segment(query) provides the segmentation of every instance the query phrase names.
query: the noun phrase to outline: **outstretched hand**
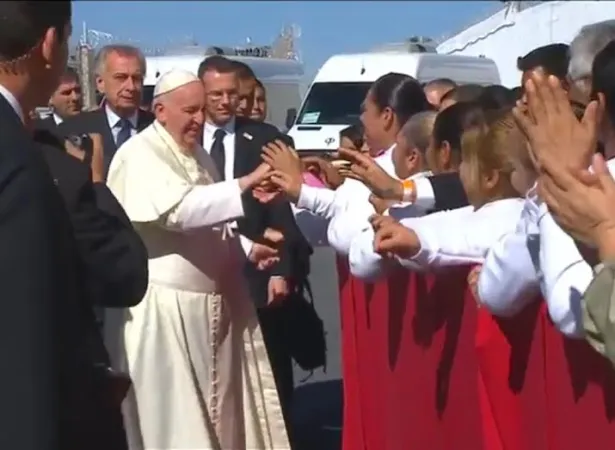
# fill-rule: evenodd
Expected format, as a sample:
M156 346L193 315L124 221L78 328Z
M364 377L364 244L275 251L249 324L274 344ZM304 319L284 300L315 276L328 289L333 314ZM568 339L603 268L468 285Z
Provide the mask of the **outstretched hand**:
M574 169L583 169L587 168L596 149L598 129L602 120L604 108L604 97L600 94L598 100L591 101L587 106L580 122L576 117L567 94L557 77L550 75L546 77L538 72L533 72L531 77L524 85L527 101L526 105L518 104L513 111L514 116L518 124L528 138L538 171L551 160L557 159L561 164Z
M350 162L350 168L341 170L340 173L345 176L360 181L364 184L377 196L383 199L401 201L403 196L403 187L402 183L389 175L378 165L374 159L367 154L354 150L340 148L338 151L340 157Z

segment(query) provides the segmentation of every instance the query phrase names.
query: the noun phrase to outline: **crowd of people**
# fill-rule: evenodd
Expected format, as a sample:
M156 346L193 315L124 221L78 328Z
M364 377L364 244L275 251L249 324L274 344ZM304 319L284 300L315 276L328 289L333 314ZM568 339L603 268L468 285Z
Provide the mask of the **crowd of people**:
M114 44L100 49L95 64L97 89L105 98L97 108L83 112L79 75L67 66L72 2L0 2L0 143L0 279L6 300L2 323L4 418L0 440L9 449L292 449L293 360L309 371L326 362L323 325L309 300L309 260L313 246L330 245L354 278L371 284L405 268L411 273L430 273L452 266L468 267L467 283L478 307L494 317L513 318L538 298L543 298L551 321L566 339L586 340L597 353L615 364L615 336L611 306L615 276L615 181L611 174L615 143L615 20L584 26L570 45L552 43L519 57L520 87L460 85L446 78L422 83L407 75L388 72L372 84L362 105L361 121L342 130L337 154L303 157L294 149L292 140L267 122L266 89L247 65L221 56L206 57L194 72L174 69L158 77L151 106L140 102L147 62L138 48ZM53 114L42 120L33 111L46 103L52 107ZM344 441L346 450L373 447ZM345 363L344 376L353 368Z

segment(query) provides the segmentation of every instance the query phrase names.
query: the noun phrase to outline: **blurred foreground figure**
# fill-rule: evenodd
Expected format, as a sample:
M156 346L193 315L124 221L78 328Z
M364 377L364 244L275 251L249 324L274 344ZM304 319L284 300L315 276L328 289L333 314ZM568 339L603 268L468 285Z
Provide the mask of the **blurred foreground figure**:
M110 166L108 184L144 241L149 254L149 286L143 301L117 318L108 313L106 323L107 340L114 362L130 372L134 387L124 405L125 423L130 449L201 449L268 450L290 448L271 368L252 302L242 278L244 259L239 240L233 236L229 223L244 216L243 194L268 176L269 166L262 164L246 176L222 181L213 159L199 144L204 121L204 88L198 77L190 72L174 70L160 77L154 91L155 122L118 149ZM265 269L276 258L260 257L253 252L254 263Z
M0 283L5 301L0 328L0 351L5 365L0 380L1 407L0 448L39 450L123 449L125 445L119 408L127 383L107 370L107 357L86 293L86 274L80 260L70 220L39 145L34 142L24 123L28 112L48 101L66 67L71 26L71 4L68 0L49 3L25 1L5 1L0 3L0 139L2 146L0 158Z

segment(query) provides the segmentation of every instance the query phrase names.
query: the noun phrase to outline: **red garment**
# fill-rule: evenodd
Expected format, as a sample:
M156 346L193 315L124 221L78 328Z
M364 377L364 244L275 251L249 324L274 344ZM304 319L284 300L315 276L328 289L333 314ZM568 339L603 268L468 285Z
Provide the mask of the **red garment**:
M615 372L608 362L583 342L564 338L549 323L543 301L537 301L512 319L497 319L477 307L473 296L466 288L467 269L457 269L426 276L410 273L401 269L377 284L366 284L350 276L341 289L343 330L342 341L345 404L344 411L344 450L569 450L584 448L615 449ZM347 268L341 263L340 273L347 273Z

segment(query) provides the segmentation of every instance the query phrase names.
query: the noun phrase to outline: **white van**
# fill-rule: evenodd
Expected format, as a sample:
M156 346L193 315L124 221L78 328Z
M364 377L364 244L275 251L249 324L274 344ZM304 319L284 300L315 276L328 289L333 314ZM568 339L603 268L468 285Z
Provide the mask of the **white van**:
M336 150L339 146L339 132L347 126L358 122L361 112L361 105L371 84L381 76L391 72L403 73L412 76L422 83L439 78L449 78L460 84L473 84L488 85L501 83L496 63L489 59L476 57L445 55L434 53L415 53L397 50L372 53L335 55L328 59L320 69L310 87L297 116L288 134L294 139L296 149L300 151L327 152Z
M268 109L266 121L283 130L287 121L287 116L295 114L305 91L304 80L304 68L302 63L293 59L285 59L268 57L267 47L240 48L211 47L207 48L197 47L193 49L184 49L180 52L175 53L167 53L161 56L146 56L147 69L144 85L144 104L150 105L153 95L153 89L159 77L166 72L175 68L179 68L190 71L196 74L200 63L208 56L215 54L222 55L230 59L241 61L251 67L257 77L265 86L267 93Z

